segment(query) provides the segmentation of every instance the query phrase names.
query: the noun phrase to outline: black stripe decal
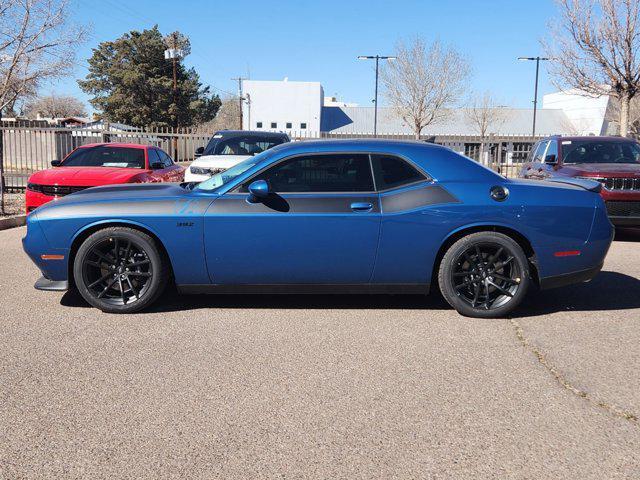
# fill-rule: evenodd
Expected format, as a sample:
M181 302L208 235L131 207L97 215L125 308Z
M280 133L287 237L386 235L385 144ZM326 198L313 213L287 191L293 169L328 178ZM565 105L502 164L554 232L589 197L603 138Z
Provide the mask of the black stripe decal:
M391 192L382 196L382 211L385 213L392 213L410 210L421 207L449 203L459 203L459 200L442 187L437 185L430 185L423 188L408 190L396 193Z
M355 196L351 197L341 196L332 197L296 196L284 197L273 193L267 198L255 203L248 202L249 195L234 195L224 196L216 200L207 211L207 215L224 214L293 213L354 213L351 207L352 203L371 203L373 207L370 213L379 213L379 202L375 196Z

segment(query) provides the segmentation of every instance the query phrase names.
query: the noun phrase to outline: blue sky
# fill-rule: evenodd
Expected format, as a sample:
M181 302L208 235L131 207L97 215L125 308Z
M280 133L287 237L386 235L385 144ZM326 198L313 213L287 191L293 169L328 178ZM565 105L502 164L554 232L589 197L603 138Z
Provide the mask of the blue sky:
M444 43L452 45L469 58L473 72L468 91L490 90L505 106L530 107L533 94L534 62L517 62L517 56L534 56L542 53L540 43L556 10L553 0L523 0L391 1L371 0L277 1L135 0L73 0L72 11L76 22L91 26L92 33L88 43L78 50L74 77L43 87L43 93L51 92L73 94L87 101L74 80L86 76L86 60L99 42L116 38L126 31L151 27L156 22L163 33L179 30L191 37L192 53L185 61L199 72L202 81L221 94L235 91L236 85L230 78L240 75L262 80L278 80L287 77L291 80L321 81L326 95L336 94L345 101L369 104L373 95L373 63L355 60L358 54L391 54L397 39L420 35L428 41L438 38ZM541 72L540 93L544 94L554 89L544 68Z

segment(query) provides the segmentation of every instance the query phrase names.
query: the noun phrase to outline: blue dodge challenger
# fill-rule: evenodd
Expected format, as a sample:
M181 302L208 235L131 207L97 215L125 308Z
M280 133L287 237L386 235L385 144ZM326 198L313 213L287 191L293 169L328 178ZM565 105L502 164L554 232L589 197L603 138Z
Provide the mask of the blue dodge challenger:
M600 270L614 234L596 182L565 178L544 182L508 179L446 148L421 142L369 140L311 141L284 144L250 158L200 184L151 184L110 186L87 189L54 201L30 213L23 247L44 275L34 285L40 290L76 289L88 303L106 312L126 313L141 310L157 300L167 285L174 284L182 293L426 293L436 284L449 304L463 315L488 318L506 315L521 302L529 287L551 288L592 279Z

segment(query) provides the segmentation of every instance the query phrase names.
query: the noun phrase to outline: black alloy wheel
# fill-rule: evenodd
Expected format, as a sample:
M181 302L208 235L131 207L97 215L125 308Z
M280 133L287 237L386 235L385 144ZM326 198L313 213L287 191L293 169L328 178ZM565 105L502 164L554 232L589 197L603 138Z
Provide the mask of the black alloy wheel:
M503 234L492 232L480 232L460 239L451 246L443 258L439 274L440 287L444 297L458 312L466 316L486 318L503 316L512 311L523 299L530 282L528 261L521 247L511 238Z
M165 285L168 273L167 264L153 239L144 233L133 229L121 227L113 227L96 232L85 240L76 254L74 265L74 279L78 290L88 303L107 312L127 313L140 310L148 305L158 297Z

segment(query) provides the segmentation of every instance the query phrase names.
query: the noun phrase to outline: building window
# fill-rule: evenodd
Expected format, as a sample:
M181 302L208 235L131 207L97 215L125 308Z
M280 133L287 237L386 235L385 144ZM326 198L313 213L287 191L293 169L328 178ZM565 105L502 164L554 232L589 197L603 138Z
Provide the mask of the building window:
M300 124L300 128L302 129L306 129L307 127L307 123L304 122Z
M291 122L287 122L286 124L286 128L289 129L293 128L292 127L292 123Z
M273 129L277 128L277 123L275 122L271 122L271 128L275 128Z
M263 123L261 122L257 122L256 124L256 128L261 128L263 127Z

